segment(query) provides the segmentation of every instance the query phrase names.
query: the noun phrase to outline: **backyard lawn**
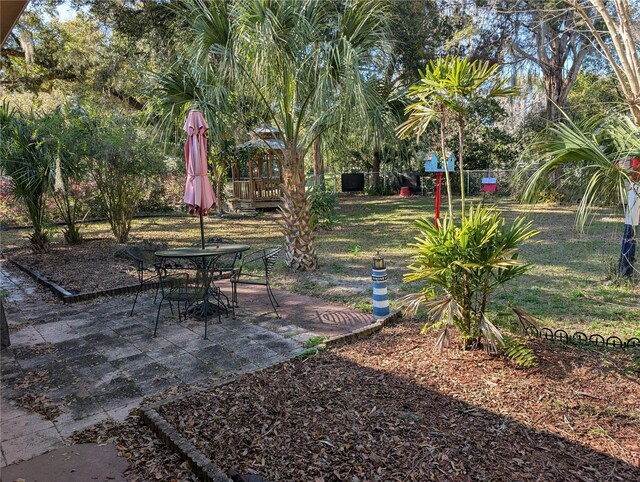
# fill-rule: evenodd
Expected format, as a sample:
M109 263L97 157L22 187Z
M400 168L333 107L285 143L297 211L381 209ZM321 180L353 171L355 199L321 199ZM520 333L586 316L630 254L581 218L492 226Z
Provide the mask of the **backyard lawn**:
M496 293L496 300L524 309L539 319L542 326L609 336L616 335L625 338L640 336L640 285L614 283L607 278L617 263L622 226L620 212L616 216L609 210L600 210L586 235L578 235L574 227L575 206L521 205L500 197L491 199L510 221L523 215L532 220L540 233L522 247L522 259L534 265L533 269ZM344 196L340 198L337 224L333 230L319 230L315 236L321 269L313 272L290 274L282 261L277 273L277 285L295 292L317 296L364 310L371 311L371 259L378 250L387 262L392 306L398 307L400 297L417 289L416 285L403 284L402 277L413 251L408 246L417 232L413 222L417 217L433 215L433 198L416 196L409 198L389 197ZM26 249L10 254L16 258L37 263L34 268L74 290L105 288L112 278L114 283L135 283L135 273L126 260L112 256L119 250L115 242L90 241L81 248L59 245L50 254L34 257ZM277 212L268 212L254 217L206 218L205 224L206 235L228 237L259 248L282 243ZM172 246L188 245L199 239L198 219L194 217L155 217L134 219L129 243L162 242ZM3 232L4 249L28 244L23 229ZM84 228L86 238L111 238L108 223L91 223ZM503 316L501 323L514 323L513 316Z

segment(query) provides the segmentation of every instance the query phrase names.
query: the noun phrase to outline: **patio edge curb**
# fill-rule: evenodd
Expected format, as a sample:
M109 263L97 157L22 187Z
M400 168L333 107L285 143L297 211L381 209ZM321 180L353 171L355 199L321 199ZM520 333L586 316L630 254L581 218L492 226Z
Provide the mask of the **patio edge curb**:
M8 261L29 276L35 281L42 286L49 289L53 294L66 304L73 303L95 299L102 296L109 296L132 293L136 292L139 286L138 284L122 286L107 289L75 294L68 291L56 283L51 281L46 277L34 271L11 258L4 256ZM158 284L156 281L151 283L145 283L142 288L142 291L156 287Z
M163 442L175 453L188 462L193 472L199 480L206 482L228 482L229 478L209 459L203 455L200 451L181 435L154 409L142 409L142 419Z
M353 341L364 338L381 330L385 326L402 318L402 314L401 310L396 310L385 317L380 319L369 325L360 328L354 331L328 339L324 343L327 348L339 345L340 344Z
M163 406L202 392L212 388L224 386L237 380L237 376L232 376L231 378L220 380L209 386L198 387L160 401L155 402L140 408L142 421L175 453L183 460L187 461L196 477L203 482L226 482L230 480L223 471L187 440L162 416L158 413L157 409Z

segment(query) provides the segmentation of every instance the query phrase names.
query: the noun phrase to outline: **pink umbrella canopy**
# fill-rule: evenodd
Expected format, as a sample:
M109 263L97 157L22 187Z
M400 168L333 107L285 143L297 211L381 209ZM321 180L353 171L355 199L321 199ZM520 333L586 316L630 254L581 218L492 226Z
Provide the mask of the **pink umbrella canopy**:
M207 164L207 144L206 133L208 126L202 114L196 110L191 110L188 115L184 127L187 134L187 139L185 146L186 181L185 185L184 202L188 205L190 214L200 214L201 243L204 250L204 237L203 215L206 215L217 200L208 175Z
M208 175L207 166L207 144L206 133L208 126L202 114L198 111L194 110L189 112L183 129L187 132L187 139L184 150L185 154L186 174L184 201L189 207L190 214L197 214L206 215L217 200Z

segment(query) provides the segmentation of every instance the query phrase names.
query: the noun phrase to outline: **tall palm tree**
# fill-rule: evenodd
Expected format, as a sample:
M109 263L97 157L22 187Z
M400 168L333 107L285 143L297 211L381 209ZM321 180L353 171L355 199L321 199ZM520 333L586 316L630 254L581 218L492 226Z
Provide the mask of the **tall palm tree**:
M473 60L456 56L448 56L430 62L422 73L420 82L410 88L409 96L414 102L405 107L408 118L398 129L399 136L407 136L414 132L419 137L431 122L438 120L440 124L440 135L442 158L446 160L444 137L448 121L452 118L458 128L458 162L460 174L460 181L462 212L465 212L464 146L465 142L465 126L471 103L478 98L489 98L513 96L519 93L519 87L507 85L509 78L499 76L500 64L491 64L487 61ZM452 215L451 196L449 174L445 169L449 201L449 214Z
M285 146L283 167L284 181L281 208L285 238L287 264L294 270L314 269L317 265L317 257L313 243L310 205L305 189L304 158L313 142L327 127L327 120L348 105L352 110L364 108L367 94L365 69L372 58L387 46L388 32L387 26L388 8L383 0L354 0L337 3L330 0L241 0L205 3L201 0L192 0L186 3L184 19L193 40L191 48L195 57L203 64L214 62L219 66L219 74L239 95L246 93L257 101L273 123L280 129Z

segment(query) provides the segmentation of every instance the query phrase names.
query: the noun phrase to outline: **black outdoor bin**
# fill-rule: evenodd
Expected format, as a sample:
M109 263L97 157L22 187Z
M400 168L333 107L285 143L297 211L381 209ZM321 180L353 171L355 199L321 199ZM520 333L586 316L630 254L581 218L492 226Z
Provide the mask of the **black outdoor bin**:
M342 192L351 192L364 191L365 184L364 173L354 173L350 174L342 174L341 177Z
M399 187L408 187L412 193L421 193L420 178L420 174L417 172L406 172L398 174Z

